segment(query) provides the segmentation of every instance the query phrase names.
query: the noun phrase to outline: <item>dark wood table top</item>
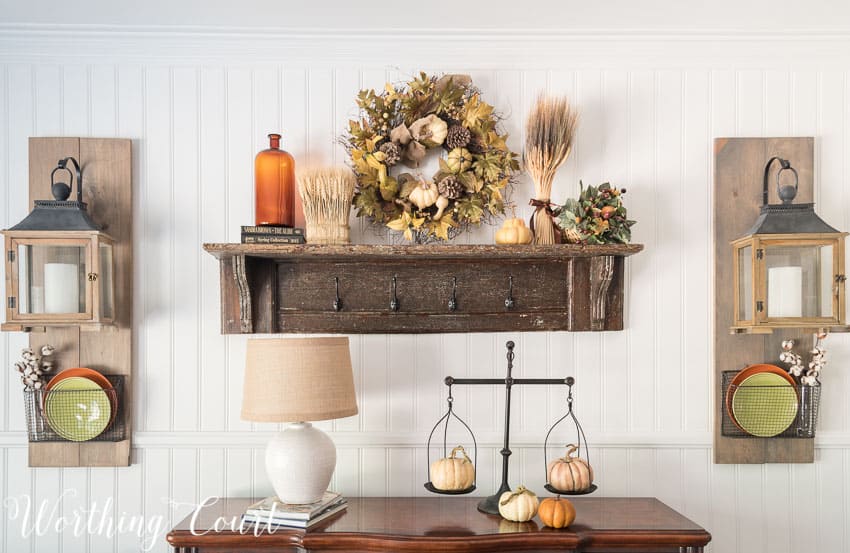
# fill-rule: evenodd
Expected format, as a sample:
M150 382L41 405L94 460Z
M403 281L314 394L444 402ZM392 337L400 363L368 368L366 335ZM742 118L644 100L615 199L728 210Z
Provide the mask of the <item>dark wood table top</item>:
M419 498L348 498L348 509L307 531L278 528L273 533L247 525L239 529L241 516L254 499L221 499L216 503L188 516L167 535L168 542L178 550L197 551L216 550L261 551L265 549L325 551L526 551L541 550L608 551L699 552L712 537L702 528L655 498L612 498L584 497L572 498L578 517L568 529L559 530L543 527L538 518L526 523L514 523L478 511L476 507L480 498L462 497L423 497Z

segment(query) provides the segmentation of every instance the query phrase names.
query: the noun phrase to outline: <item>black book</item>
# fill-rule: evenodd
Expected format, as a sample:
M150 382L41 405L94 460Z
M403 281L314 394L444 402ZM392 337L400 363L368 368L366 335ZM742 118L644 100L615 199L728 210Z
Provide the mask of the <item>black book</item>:
M241 226L241 232L243 236L248 235L281 235L286 236L297 235L304 236L304 228L271 226Z

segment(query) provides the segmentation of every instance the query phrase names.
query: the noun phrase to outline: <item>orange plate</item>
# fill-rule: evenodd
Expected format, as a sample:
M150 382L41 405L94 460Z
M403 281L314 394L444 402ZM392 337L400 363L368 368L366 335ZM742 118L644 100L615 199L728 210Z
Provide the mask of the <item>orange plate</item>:
M796 394L797 388L797 384L793 377L786 371L779 367L769 364L756 364L746 367L738 372L730 383L726 393L725 401L727 413L730 418L737 427L743 431L746 432L738 423L733 414L732 405L732 399L735 391L746 379L755 374L766 372L780 375L788 381L794 388Z
M93 381L99 385L102 389L110 389L112 386L108 379L100 373L88 368L69 368L57 373L46 385L45 390L49 390L57 383L69 377L83 377Z
M104 375L90 368L70 368L57 373L47 384L44 389L48 391L59 382L67 378L74 377L84 377L98 384L101 388L105 390L109 399L112 411L110 420L107 426L108 429L112 423L117 413L117 405L118 401L116 392L114 391L111 383Z

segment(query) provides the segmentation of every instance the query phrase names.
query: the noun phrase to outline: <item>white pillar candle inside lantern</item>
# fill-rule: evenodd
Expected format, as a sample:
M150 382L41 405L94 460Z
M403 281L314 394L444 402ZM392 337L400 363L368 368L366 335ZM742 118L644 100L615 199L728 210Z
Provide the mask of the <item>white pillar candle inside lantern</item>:
M79 287L78 276L79 268L77 264L61 263L45 263L44 268L44 301L45 313L79 313Z
M773 267L768 269L768 317L802 317L802 267L790 266L786 267Z

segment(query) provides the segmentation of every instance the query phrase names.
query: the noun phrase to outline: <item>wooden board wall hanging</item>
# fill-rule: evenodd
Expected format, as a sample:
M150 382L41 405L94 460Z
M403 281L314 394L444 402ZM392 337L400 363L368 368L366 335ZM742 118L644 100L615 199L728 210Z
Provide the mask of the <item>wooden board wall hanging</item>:
M715 373L715 407L714 454L716 463L809 463L814 461L814 438L783 438L729 437L721 434L721 410L725 408L721 384L723 371L738 370L755 363L770 363L784 367L778 360L783 340L794 340L798 347L808 349L812 335L797 328L771 334L733 334L729 331L734 319L733 304L734 269L731 242L743 236L757 219L762 201L762 187L765 165L771 157L778 156L791 161L799 176L799 190L795 202L813 202L814 139L810 137L785 138L715 138L714 146L715 327L714 331ZM775 202L775 191L770 189L771 203Z
M132 143L130 139L52 138L29 138L29 207L36 201L51 198L51 173L59 160L71 156L80 162L83 174L83 201L87 203L90 216L114 241L114 322L106 327L56 326L29 327L29 344L34 351L49 343L57 348L54 357L58 371L76 367L87 367L108 375L123 376L122 406L117 409L124 422L124 439L117 441L42 441L29 443L29 467L73 467L128 466L130 462L132 423L132 325L133 271L132 236Z

